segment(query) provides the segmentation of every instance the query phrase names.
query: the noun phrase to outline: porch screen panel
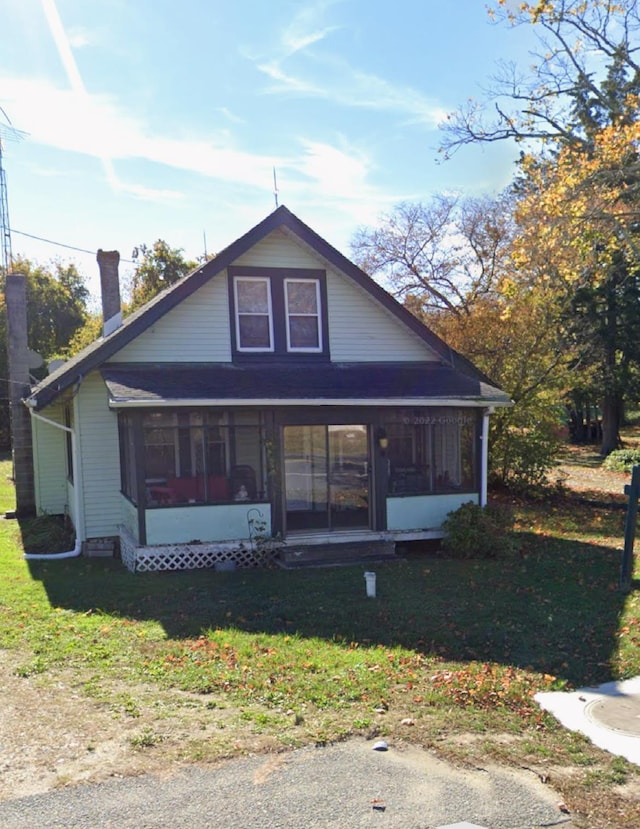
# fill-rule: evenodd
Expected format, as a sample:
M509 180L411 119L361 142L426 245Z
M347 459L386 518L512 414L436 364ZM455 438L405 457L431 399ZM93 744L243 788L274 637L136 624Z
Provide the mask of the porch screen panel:
M389 493L398 495L426 494L433 491L433 452L431 427L429 421L430 415L422 413L401 416L396 422L390 422L386 428L388 442L387 459L389 470Z
M475 478L475 451L474 431L475 417L464 410L446 409L439 414L433 427L434 439L435 489L443 492L473 489Z
M388 442L387 458L389 478L388 487L389 495L409 495L465 491L472 492L477 489L476 464L477 418L474 411L448 407L426 409L400 410L391 415L385 426Z
M177 471L176 465L178 445L177 420L177 414L160 412L158 413L150 413L145 419L145 473L147 478L165 478L169 476L175 476Z
M144 412L143 429L145 445L145 486L147 494L147 506L156 507L224 503L235 501L252 501L264 499L266 495L264 452L264 438L261 415L257 412L212 411L201 409L197 410L170 412Z
M118 420L120 453L121 487L123 493L135 504L137 503L137 472L135 458L135 448L133 422L132 417L127 413L120 413Z

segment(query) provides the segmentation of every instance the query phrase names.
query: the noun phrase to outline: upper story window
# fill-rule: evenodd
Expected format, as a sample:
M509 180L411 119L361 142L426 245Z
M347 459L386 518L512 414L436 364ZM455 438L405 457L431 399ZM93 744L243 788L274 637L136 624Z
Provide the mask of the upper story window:
M229 271L229 292L231 316L232 348L234 359L242 361L280 359L325 360L329 359L326 289L326 273L322 270L230 266Z
M236 311L236 342L238 350L248 352L273 352L273 325L271 293L269 280L265 278L253 277L239 277L234 277L234 288Z
M311 280L285 279L285 306L287 323L286 327L288 351L313 352L318 352L322 350L320 319L320 286L318 280Z

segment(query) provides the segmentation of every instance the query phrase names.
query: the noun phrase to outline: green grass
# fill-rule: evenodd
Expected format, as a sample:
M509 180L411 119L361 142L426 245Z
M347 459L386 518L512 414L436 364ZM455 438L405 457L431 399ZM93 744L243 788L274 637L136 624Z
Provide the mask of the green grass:
M616 784L636 775L635 769L562 729L531 700L535 691L577 686L640 674L640 593L623 594L617 589L625 513L561 500L545 504L516 504L517 543L513 552L499 560L459 561L414 550L402 562L377 566L377 599L366 598L362 567L285 571L192 572L130 575L117 561L79 558L55 562L25 562L18 522L0 521L0 645L17 656L17 675L54 683L59 672L73 671L86 700L107 704L122 718L150 717L148 703L139 699L139 688L157 696L157 717L129 739L133 749L163 751L167 745L161 719L180 716L178 702L167 703L164 693L187 693L179 705L194 705L228 734L249 730L285 746L325 742L368 731L416 741L454 759L492 759L527 766L571 769L571 774L555 781L574 810L589 814L590 826L604 825L618 806ZM189 749L191 758L209 757L214 749L228 755L231 743L193 735ZM10 486L0 472L0 503L11 503ZM638 803L623 822L608 825L635 826L640 822ZM415 723L409 734L399 723L407 716Z

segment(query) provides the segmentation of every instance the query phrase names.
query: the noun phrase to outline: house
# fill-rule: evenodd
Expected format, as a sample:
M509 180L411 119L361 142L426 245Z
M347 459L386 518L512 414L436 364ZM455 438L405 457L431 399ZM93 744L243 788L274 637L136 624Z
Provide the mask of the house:
M120 316L116 258L100 251L104 292L117 298L105 314L104 336L34 387L24 402L31 412L36 503L39 512L70 514L80 543L117 539L124 563L133 571L217 565L229 558L238 567L258 564L256 539L282 538L282 560L291 560L317 545L330 545L334 556L352 555L356 544L370 551L401 540L440 537L445 516L466 501L486 501L488 415L497 407L511 404L506 395L407 311L382 288L282 205L216 256L124 320Z

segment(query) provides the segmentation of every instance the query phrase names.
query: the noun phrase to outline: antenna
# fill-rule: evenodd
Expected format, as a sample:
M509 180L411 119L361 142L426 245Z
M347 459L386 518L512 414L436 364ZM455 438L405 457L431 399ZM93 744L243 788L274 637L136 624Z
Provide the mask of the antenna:
M203 228L203 234L204 254L204 262L206 263L208 258L207 249L206 231Z
M0 124L0 248L0 267L6 275L10 272L12 264L12 255L6 177L3 165L3 140L10 140L19 141L26 134L14 128L5 110L0 105L0 111L7 123L6 125Z
M279 205L278 202L278 189L277 184L276 169L274 165L273 170L273 193L275 201L275 206L277 209Z

